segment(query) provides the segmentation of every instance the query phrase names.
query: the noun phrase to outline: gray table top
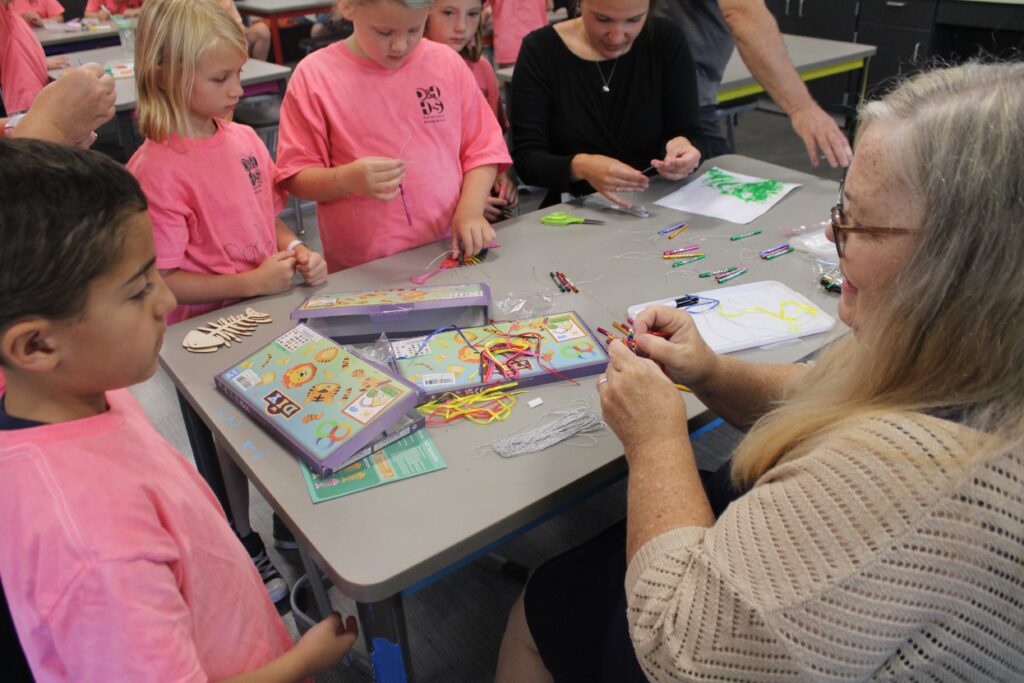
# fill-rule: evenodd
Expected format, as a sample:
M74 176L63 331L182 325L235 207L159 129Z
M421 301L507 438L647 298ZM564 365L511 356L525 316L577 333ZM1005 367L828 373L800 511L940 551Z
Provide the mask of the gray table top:
M331 275L328 284L316 290L303 287L222 310L224 316L248 306L273 315L274 323L260 327L253 338L211 354L190 354L181 347L181 340L199 321L181 323L169 328L160 360L172 379L272 506L288 522L337 587L356 601L373 602L397 593L602 484L625 468L621 445L610 431L597 436L594 447L556 446L537 454L506 460L492 454L479 458L477 447L526 426L556 408L582 398L599 412L594 376L575 384L565 381L529 389L506 422L482 426L462 422L428 430L449 468L313 506L297 461L215 389L213 377L291 327L290 312L314 291L343 291L404 286L445 248L433 244ZM648 219L575 207L557 207L581 215L606 219L605 226L545 226L538 211L497 225L499 247L481 265L445 271L429 283L486 282L496 302L513 293L553 291L547 272L557 270L567 272L580 289L580 294L558 294L554 311L577 310L592 327L624 320L627 306L662 297L714 288L714 283L696 276L700 269L713 270L740 259L751 270L732 284L771 279L783 282L835 317L838 300L818 287L814 261L798 252L766 263L757 259L757 250L784 241L781 229L825 218L837 191L837 183L733 154L713 160L715 164L733 171L803 184L752 225L744 226L658 207L652 203L678 185L659 178L636 200L652 210ZM708 258L691 268L673 268L660 257L667 240L652 238L659 229L686 219L690 224L683 243L705 241ZM741 357L760 362L793 363L844 332L840 323L834 331L802 339L787 346L741 352ZM702 404L690 394L684 395L692 426L708 415ZM764 232L756 237L732 243L728 236L758 227ZM530 410L525 401L540 396L544 405Z
M116 25L112 20L97 25L94 30L72 32L42 27L33 29L36 36L44 47L62 44L93 41L115 37L119 34Z
M787 34L783 34L783 40L790 58L798 72L804 73L825 67L840 64L852 60L873 56L877 50L875 46ZM719 90L726 90L751 84L757 82L734 47L733 53L725 69ZM496 71L498 80L502 82L511 82L515 67L507 67Z
M250 58L243 66L241 82L243 86L254 85L267 82L287 79L293 69L289 67ZM90 62L96 62L104 66L111 63L132 61L133 57L125 54L120 45L103 48L67 53L71 67ZM114 79L116 95L115 108L118 112L135 110L137 99L135 77ZM49 75L55 79L60 76L61 70L50 70Z

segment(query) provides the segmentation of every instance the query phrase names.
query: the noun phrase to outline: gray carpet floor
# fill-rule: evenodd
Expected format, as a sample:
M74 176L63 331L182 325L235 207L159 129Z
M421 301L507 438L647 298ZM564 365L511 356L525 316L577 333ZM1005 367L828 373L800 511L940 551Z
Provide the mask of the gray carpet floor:
M492 680L508 610L524 584L495 570L490 562L480 561L460 569L404 600L415 676L420 683L482 682ZM525 533L499 550L499 554L529 568L595 535L625 515L625 481L620 481L569 511ZM760 110L741 115L736 131L737 153L837 180L842 170L811 166L801 141L793 132L784 116ZM133 389L155 425L168 440L191 458L191 454L171 382L160 370L154 378ZM707 433L694 443L698 458L704 469L725 461L742 435L725 425ZM271 531L271 509L253 488L251 521L270 547ZM350 682L371 680L358 661L353 665L328 672L317 679L322 682ZM291 586L304 572L296 554L281 554L271 548L272 558ZM307 241L315 246L318 242L314 213L308 209L303 215ZM332 603L344 614L354 614L352 602L335 589L331 590ZM538 206L541 195L523 196L522 212ZM294 635L296 631L293 617L282 602L282 615ZM822 206L823 218L830 207ZM364 652L361 642L357 650Z

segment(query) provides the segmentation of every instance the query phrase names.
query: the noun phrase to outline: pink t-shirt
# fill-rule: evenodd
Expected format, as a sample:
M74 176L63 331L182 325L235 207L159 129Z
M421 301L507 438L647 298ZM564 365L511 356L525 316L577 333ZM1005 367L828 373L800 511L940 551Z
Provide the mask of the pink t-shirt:
M126 389L107 393L109 411L93 418L0 433L0 576L23 650L38 681L197 681L216 680L254 669L283 654L293 645L256 569L228 525L217 500L193 467L153 429L139 405Z
M241 124L217 121L218 130L212 137L203 139L172 137L160 144L147 139L129 161L127 168L138 180L147 198L153 227L158 268L205 274L234 274L255 269L269 256L277 252L275 217L285 205L286 195L274 186L275 165L265 145L252 128ZM177 306L166 318L169 324L224 307L228 302Z
M88 0L85 10L86 12L97 13L101 11L101 5L105 6L112 14L123 14L129 9L136 9L141 8L144 0Z
M545 0L490 0L493 7L493 36L495 61L499 64L510 64L516 61L523 38L532 31L547 26L548 20Z
M0 88L2 88L4 107L9 115L26 110L30 107L36 96L49 80L46 67L46 59L42 46L30 27L11 6L0 5Z
M370 155L400 158L407 163L403 187L413 226L408 223L401 196L388 202L352 195L318 204L318 223L328 269L333 272L448 237L465 172L489 164L504 166L511 162L501 131L464 60L449 47L423 39L399 69L391 70L353 54L342 41L317 51L298 63L282 103L278 157L278 180L284 181L307 167L332 168Z
M58 16L64 14L64 8L58 0L11 0L10 5L17 14L22 15L29 12L34 12L44 19Z
M482 58L475 62L467 60L466 62L474 76L485 99L495 115L503 131L508 129L508 122L501 104L499 87L493 66L486 59Z

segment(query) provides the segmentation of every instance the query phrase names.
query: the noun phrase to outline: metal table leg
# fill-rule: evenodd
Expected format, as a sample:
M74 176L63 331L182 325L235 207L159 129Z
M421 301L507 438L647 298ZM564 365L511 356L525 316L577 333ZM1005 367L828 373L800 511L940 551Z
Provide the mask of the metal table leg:
M214 444L211 431L180 392L176 391L186 431L192 450L197 469L215 494L230 522L231 514L225 486Z
M357 603L358 612L364 640L371 659L375 682L384 683L413 682L413 677L402 598L400 593L381 601L370 603Z

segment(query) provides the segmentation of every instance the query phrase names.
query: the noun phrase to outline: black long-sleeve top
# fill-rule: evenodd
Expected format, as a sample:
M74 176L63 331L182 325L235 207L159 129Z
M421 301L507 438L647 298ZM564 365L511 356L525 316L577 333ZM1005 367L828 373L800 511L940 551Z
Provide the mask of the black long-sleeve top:
M561 191L581 195L594 191L586 181L570 182L571 160L577 154L603 154L643 171L653 158L664 158L666 142L679 135L688 138L704 155L706 151L700 130L695 67L682 28L670 21L653 17L626 54L615 59L596 62L582 59L570 51L552 26L540 29L525 37L514 71L511 96L513 160L520 177L525 183L550 188L544 206L558 202ZM601 90L607 80L610 92Z

